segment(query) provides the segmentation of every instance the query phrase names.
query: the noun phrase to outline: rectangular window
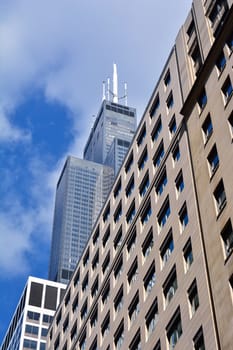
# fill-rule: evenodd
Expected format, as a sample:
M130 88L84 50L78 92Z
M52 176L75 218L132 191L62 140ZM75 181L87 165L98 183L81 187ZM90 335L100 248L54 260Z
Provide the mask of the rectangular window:
M149 112L151 118L155 116L160 106L160 102L159 95L158 93L155 98L151 108Z
M122 274L123 268L123 260L122 255L121 255L114 269L114 276L116 281L120 276Z
M98 319L98 308L96 307L90 317L90 322L91 328L95 327L97 323Z
M146 124L144 123L139 133L139 136L137 138L137 143L138 147L142 144L144 139L145 139L146 135Z
M139 192L141 197L144 197L145 193L146 195L147 189L148 189L150 184L149 177L149 172L147 172L142 181L139 187Z
M167 327L166 327L168 343L169 343L169 349L173 349L177 343L182 334L182 326L180 313L180 309L178 308L174 314Z
M81 320L84 321L82 320L86 319L88 309L87 306L87 299L86 299L82 307L80 312Z
M230 52L230 54L233 50L233 32L229 37L227 41L227 45Z
M227 258L231 253L233 250L233 231L232 227L231 220L229 219L223 229L221 233L221 235L224 246L225 257Z
M218 58L216 62L216 66L218 70L219 73L221 73L225 67L226 63L226 59L223 51L222 51Z
M136 319L140 311L139 300L139 294L138 290L135 296L134 296L132 301L129 306L128 311L128 313L131 326L132 324Z
M232 84L230 79L229 76L228 76L222 87L222 92L224 100L225 105L229 100L231 97L233 90Z
M188 271L190 267L193 262L193 255L192 248L191 239L189 239L185 246L183 250L183 254L185 266L185 272L187 272Z
M172 139L172 137L175 133L177 129L176 120L175 115L174 115L171 120L169 124L169 130L170 136Z
M79 345L80 350L85 350L86 348L86 329L83 334L82 334L80 338Z
M156 327L158 320L158 312L157 297L153 302L151 307L146 315L145 319L147 334L147 340L150 336L154 331Z
M105 223L108 219L110 215L110 203L108 203L108 204L105 210L104 209L103 218L103 222Z
M214 197L217 211L217 215L218 214L222 211L225 206L226 202L226 196L223 181L221 180L216 188L214 192Z
M122 184L121 183L121 179L120 177L114 189L114 198L117 198L121 190Z
M146 163L148 159L148 155L147 148L145 148L143 152L141 157L140 158L138 162L138 167L139 171L143 170Z
M143 282L144 280L144 288L146 295L150 294L154 285L155 285L156 280L156 276L155 263L153 262L145 276Z
M134 174L133 174L130 179L126 187L125 194L126 192L126 197L129 198L133 191L135 186L134 179Z
M179 213L179 219L181 231L182 233L183 231L187 225L189 221L188 213L186 204L185 202L181 209Z
M193 341L194 349L197 350L205 350L205 346L203 332L202 326L198 331L196 335L194 337Z
M97 343L97 335L91 345L90 349L88 350L98 350Z
M202 92L199 97L197 102L198 102L199 107L200 111L201 112L204 108L207 103L207 96L204 88L202 91Z
M177 176L175 180L175 184L177 196L178 197L183 190L184 188L184 183L182 169Z
M169 304L173 297L178 287L177 282L176 267L174 266L168 276L163 286L163 292L165 300L165 304L166 306Z
M210 115L209 113L205 120L202 126L202 127L204 142L205 144L208 141L213 132L213 127Z
M157 120L155 125L151 134L151 138L153 142L157 141L158 138L162 130L162 125L161 116L159 116L158 120Z
M171 80L170 70L168 69L164 78L164 83L166 89L170 84Z
M83 261L83 267L84 267L88 264L89 260L89 249L88 247L87 251L84 256Z
M110 238L110 225L109 225L103 237L102 244L103 244L103 248L105 248L106 245Z
M151 229L147 235L147 236L144 241L142 245L142 251L144 258L147 258L149 256L154 244L153 232L152 227Z
M171 92L168 97L167 102L166 100L167 108L168 113L172 108L174 104L174 100L172 92Z
M79 293L77 293L72 304L72 309L73 313L77 311L78 307L79 299Z
M214 5L210 7L210 11L207 11L207 14L210 21L211 26L213 31L213 35L216 37L219 32L219 31L223 24L224 20L225 19L228 6L226 1L224 0L216 0L214 3Z
M178 143L174 148L172 152L172 156L173 160L174 163L178 161L180 158L180 151Z
M161 196L161 194L162 194L167 183L167 177L166 168L163 169L165 170L163 170L159 179L156 185L155 184L155 189L157 196Z
M131 289L132 286L136 281L138 277L138 264L136 259L135 259L127 275L128 277L128 284Z
M99 263L99 249L98 249L92 261L92 270L94 271L97 267Z
M152 214L151 205L150 201L149 201L146 206L146 207L141 216L141 221L142 225L144 225L148 222L151 215Z
M125 167L125 173L127 174L130 170L133 164L134 159L133 156L133 152L131 152L126 162Z
M98 226L93 236L93 245L95 246L98 241L99 237L99 226Z
M114 214L114 223L117 224L115 223L119 222L120 219L122 215L122 206L121 202L120 202Z
M88 285L88 271L82 283L82 290L84 293L87 289Z
M110 283L109 280L106 284L102 293L102 303L103 305L107 304L109 299L110 293Z
M126 215L126 221L128 225L131 224L133 220L136 213L135 203L134 200L130 207Z
M231 135L232 138L233 136L233 111L228 119L229 126Z
M164 202L161 208L157 217L157 219L158 225L160 230L164 227L169 217L171 212L170 207L169 198L167 197Z
M115 312L119 312L122 309L123 305L123 285L122 285L119 290L114 300L114 306Z
M163 140L162 140L155 154L153 161L155 167L159 167L160 164L164 156L164 149Z
M172 231L171 228L167 235L160 248L160 254L162 262L162 266L164 267L168 260L174 249L174 243L173 238Z
M134 336L133 339L130 344L129 346L129 350L142 350L141 341L140 330L140 328Z
M137 239L136 231L136 227L131 234L127 242L127 251L129 256L133 251L135 249L136 243L136 237Z
M109 311L103 322L101 326L101 333L103 338L104 338L109 334L110 328L110 313Z
M219 165L219 159L217 150L216 145L214 145L211 150L207 158L209 166L210 177L211 176L215 173L215 172L217 169Z
M188 297L190 308L191 317L193 316L199 306L199 300L197 286L196 280L194 280L192 284L188 290Z
M124 341L124 325L123 321L122 321L115 334L114 335L114 341L115 349L118 350L123 347L122 346Z
M104 260L103 264L102 265L102 271L103 275L109 270L110 264L110 251L109 251L105 259Z
M123 237L122 232L122 227L120 227L119 231L118 231L114 240L114 249L117 250L121 245Z
M77 322L76 320L71 330L70 337L71 341L74 341L76 339L77 335Z

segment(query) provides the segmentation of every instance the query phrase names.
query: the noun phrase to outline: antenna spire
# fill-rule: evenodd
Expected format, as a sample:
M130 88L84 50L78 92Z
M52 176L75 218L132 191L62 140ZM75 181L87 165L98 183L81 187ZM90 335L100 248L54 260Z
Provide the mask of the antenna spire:
M106 100L106 85L104 80L103 82L103 90L102 101Z
M117 67L115 63L113 65L113 101L114 103L118 103L118 82L117 71Z

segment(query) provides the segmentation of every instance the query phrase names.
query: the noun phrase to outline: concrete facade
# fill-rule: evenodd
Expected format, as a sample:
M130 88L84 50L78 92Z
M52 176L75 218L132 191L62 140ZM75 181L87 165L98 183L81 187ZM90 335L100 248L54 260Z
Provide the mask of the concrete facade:
M93 350L146 349L221 349L228 350L232 348L233 304L233 232L232 228L233 212L232 202L233 194L233 151L232 147L233 125L233 70L233 7L232 1L205 1L195 0L185 22L180 31L149 102L123 165L119 172L109 196L91 234L90 238L68 286L63 303L59 306L47 338L47 350L68 349Z

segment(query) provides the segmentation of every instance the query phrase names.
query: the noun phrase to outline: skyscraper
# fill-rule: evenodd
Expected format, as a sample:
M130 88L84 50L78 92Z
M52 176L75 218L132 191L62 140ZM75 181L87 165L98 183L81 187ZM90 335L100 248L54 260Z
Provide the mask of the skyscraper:
M66 295L70 295L70 303L60 305L56 313L65 315L58 323L52 322L48 336L48 349L114 350L125 349L182 350L186 349L227 350L232 349L233 302L233 179L233 144L233 0L217 0L206 1L194 0L185 22L181 28L156 86L149 101L133 141L104 206L94 226L89 240L67 288ZM62 331L64 321L68 316L70 324L66 333ZM78 296L79 307L73 311L72 305Z
M68 157L63 169L57 185L52 238L49 269L49 279L67 284L82 253L92 229L93 226L111 188L114 178L126 154L136 129L136 113L135 109L104 99L101 105L100 111L96 119L87 142L84 152L84 159L79 159L72 156ZM117 84L116 66L114 66L114 84ZM117 88L113 85L113 89L115 96L114 101L117 101ZM108 88L108 96L110 96L110 88Z
M65 283L69 281L78 259L81 255L85 246L89 234L109 191L114 178L113 169L103 165L69 156L66 161L57 185L53 227L53 232L50 261L49 270L49 279Z
M21 350L26 349L45 350L46 346L46 337L48 328L53 318L56 309L64 295L66 285L29 276L25 287L9 326L0 348L2 350Z

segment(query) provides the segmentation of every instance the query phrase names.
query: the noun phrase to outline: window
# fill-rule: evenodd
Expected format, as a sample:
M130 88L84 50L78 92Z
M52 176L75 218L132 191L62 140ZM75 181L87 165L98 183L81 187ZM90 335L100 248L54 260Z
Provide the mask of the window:
M104 249L106 245L110 238L110 225L109 225L103 237L103 247Z
M174 104L174 100L172 92L171 92L168 97L167 102L166 100L167 108L168 112L171 110Z
M144 225L148 222L151 215L152 214L151 205L150 201L149 201L146 206L146 207L141 216L141 221L142 225Z
M232 274L229 280L230 288L232 296L233 294L233 276Z
M143 152L141 157L140 158L138 162L138 167L139 171L143 170L146 162L147 162L148 158L148 154L147 149L146 147Z
M129 350L142 350L141 342L140 329L139 329L133 338L133 339L130 344L129 346Z
M123 239L122 232L122 227L120 227L119 231L118 231L114 240L114 249L117 250L121 245Z
M103 305L107 304L108 300L109 300L110 292L110 282L108 281L103 291L102 296L102 303Z
M114 269L114 276L116 280L119 278L122 273L123 269L123 261L122 254L116 264L116 265Z
M226 196L223 181L221 180L216 188L214 192L214 197L217 211L217 215L218 214L222 211L225 206L226 202Z
M103 222L105 223L108 219L110 215L110 203L108 203L108 204L104 211L103 216Z
M121 179L120 177L114 189L114 198L117 198L121 190L122 184L121 183Z
M187 225L189 221L188 213L186 204L185 202L181 209L179 213L179 219L181 231L182 233L183 231Z
M233 50L233 32L229 37L227 41L227 45L230 52L232 52Z
M130 207L126 215L126 220L128 225L131 224L136 213L135 204L134 200Z
M125 169L126 174L129 172L133 164L133 159L134 161L133 156L133 152L131 152L126 162Z
M70 337L71 341L75 340L77 336L77 322L76 320L71 330Z
M202 61L199 47L196 39L194 42L194 46L193 44L190 51L190 55L192 59L194 69L196 76L197 76L202 66Z
M205 120L202 126L203 135L204 139L204 143L206 143L212 134L213 130L213 127L210 115L209 113Z
M25 333L29 334L30 335L38 335L39 329L37 326L30 325L26 324L25 329Z
M197 309L199 305L199 300L197 286L196 280L194 280L188 291L188 300L189 300L191 316L193 316Z
M160 106L160 102L159 95L158 93L155 98L151 108L149 112L151 118L154 117Z
M63 333L64 333L68 330L69 322L69 315L68 315L65 320L63 324Z
M165 300L165 304L166 306L169 304L173 297L176 291L178 286L177 283L176 267L174 266L168 276L163 286L163 292Z
M231 137L233 137L233 113L231 113L230 118L229 116L228 121L230 129Z
M80 315L81 317L82 322L85 318L86 318L88 309L87 306L87 299L86 299L81 309Z
M164 227L170 215L170 207L169 198L167 197L164 202L161 208L157 217L157 219L158 225L160 230Z
M98 243L99 235L99 226L98 226L93 236L93 245L96 245L97 241Z
M230 79L229 76L228 76L223 86L222 87L222 91L225 105L228 102L232 94L233 90L232 84Z
M175 133L177 129L176 120L175 115L174 115L171 120L169 124L169 129L170 137L172 137Z
M129 181L126 187L125 194L126 192L126 197L129 198L132 193L134 189L135 184L134 181L134 176L133 174Z
M145 193L146 195L147 189L148 189L150 184L149 179L149 172L147 172L142 181L139 187L139 192L141 197L144 197Z
M137 290L137 292L129 306L128 311L128 312L130 323L131 324L135 321L140 311L139 300L139 293Z
M136 233L136 229L134 229L127 242L127 251L129 255L132 253L135 247L136 243L136 237L137 239Z
M157 141L158 138L162 130L162 124L161 117L160 115L155 125L151 134L151 138L153 142Z
M154 348L152 349L155 350L161 350L161 345L160 340L158 340Z
M119 312L122 309L123 305L123 286L122 284L114 300L114 306L115 312Z
M72 309L73 313L77 310L79 301L79 293L77 293L72 304Z
M164 267L168 260L174 249L174 243L173 239L172 230L170 230L162 244L160 248L160 254L162 262L162 266Z
M223 229L221 233L222 240L224 245L225 256L226 258L230 255L233 250L233 231L232 227L231 220L229 219Z
M88 273L87 273L83 281L82 286L82 291L85 292L88 286Z
M209 154L207 158L209 166L210 175L212 176L214 174L218 167L219 163L219 159L217 151L216 145L214 145Z
M158 321L158 312L157 297L153 302L151 307L150 309L146 315L145 319L146 323L147 337L148 339L151 334L152 334L156 327L156 325Z
M196 350L205 350L205 346L204 341L203 331L202 326L198 331L193 340L194 348Z
M189 40L195 30L195 26L193 18L187 30L187 33Z
M33 340L28 339L24 339L23 346L23 348L28 349L37 349L37 342ZM56 343L56 341L54 345L54 349L58 350L56 349L58 349L58 347L55 348L56 345L57 347L57 344ZM59 346L59 343L58 345Z
M96 307L91 315L90 320L90 322L91 328L95 327L97 323L98 319L98 308Z
M177 195L178 197L179 195L183 190L184 188L184 182L183 177L182 170L181 170L175 180L175 184Z
M167 327L166 327L168 343L169 343L169 350L175 349L174 348L175 346L182 334L182 326L180 313L180 309L178 308L174 314Z
M152 289L155 284L156 280L156 276L155 263L153 262L145 276L143 282L144 280L144 288L146 295L150 294L150 293Z
M163 159L164 155L164 147L163 142L162 140L155 154L153 161L155 167L159 167L160 164L162 159Z
M114 339L115 349L118 350L122 347L124 340L124 325L123 321L122 321L115 334L114 335Z
M221 73L225 67L226 63L226 59L223 51L222 51L218 58L216 62L217 70L218 68L219 73Z
M86 329L83 334L81 336L79 342L79 349L81 350L85 350L86 346Z
M127 273L128 279L128 284L130 288L136 281L138 277L138 264L136 259L135 259L131 267L130 268L129 272Z
M155 189L157 196L160 196L162 194L167 183L167 178L166 167L162 172L160 177L156 185L155 184Z
M121 202L120 202L114 214L114 220L115 224L119 221L122 215L122 206ZM110 238L110 234L109 232L109 236ZM109 230L110 232L110 227Z
M101 326L101 333L103 338L108 335L108 334L110 330L110 313L109 311L103 322Z
M109 270L110 262L110 251L109 251L105 259L104 260L103 264L102 265L102 271L103 275Z
M146 124L144 123L139 133L139 136L137 138L137 145L140 146L143 142L144 139L146 135Z
M56 318L56 325L58 326L61 320L62 314L62 309L60 309Z
M40 313L29 311L27 313L27 318L32 321L39 321L40 319Z
M99 251L98 249L92 261L92 270L94 271L97 267L99 263Z
M173 150L172 153L172 157L174 162L177 162L180 158L180 151L178 143Z
M170 85L171 79L170 71L168 68L168 72L167 70L165 77L164 78L164 84L166 88Z
M228 6L226 1L224 0L216 0L213 6L210 7L210 11L207 11L210 13L207 13L213 32L214 36L216 37L223 23L225 18L226 12Z
M142 245L142 251L144 258L147 258L149 256L154 244L153 234L152 227L148 234Z
M89 247L88 249L85 255L84 254L83 263L83 267L84 267L88 264L89 260Z
M204 108L207 102L207 96L205 90L203 90L198 99L198 103L200 111L201 112Z
M192 248L191 239L189 239L185 246L183 250L184 261L185 265L185 271L186 273L189 269L193 261L193 255Z
M93 299L97 294L98 292L98 276L97 276L91 288L91 295Z
M98 350L97 343L97 336L96 336L92 344L91 345L90 349L88 350Z

